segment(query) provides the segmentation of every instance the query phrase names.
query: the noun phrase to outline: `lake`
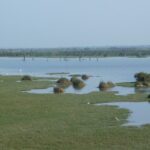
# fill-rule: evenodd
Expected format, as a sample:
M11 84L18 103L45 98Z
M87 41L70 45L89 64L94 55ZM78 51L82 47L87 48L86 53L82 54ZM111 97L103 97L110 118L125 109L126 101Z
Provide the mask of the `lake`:
M7 74L12 75L29 74L35 76L48 76L45 74L50 73L59 73L63 72L73 74L86 74L94 76L98 76L101 80L107 81L110 80L114 82L125 82L134 81L134 74L141 71L148 72L150 72L150 57L146 58L131 58L125 57L103 58L99 58L98 60L95 58L89 60L88 58L82 59L84 60L79 61L79 59L73 58L66 59L52 58L36 58L32 59L30 58L26 58L26 61L23 61L23 58L15 58L1 57L0 60L0 74L6 75Z
M100 58L84 58L80 60L76 58L69 58L65 59L55 58L28 58L24 61L23 62L23 58L17 58L1 57L0 60L0 74L3 75L22 75L26 74L34 76L43 77L66 77L70 78L69 76L72 74L86 74L91 76L90 80L85 81L87 86L81 90L75 90L71 87L67 89L67 93L88 93L92 91L98 91L97 87L100 81L126 82L134 81L134 74L141 71L146 72L150 72L150 57L146 58L130 58L126 57ZM129 89L125 88L121 91L131 91L132 94L134 89ZM117 87L113 90L115 91L121 87ZM49 73L55 73L50 75L49 74Z

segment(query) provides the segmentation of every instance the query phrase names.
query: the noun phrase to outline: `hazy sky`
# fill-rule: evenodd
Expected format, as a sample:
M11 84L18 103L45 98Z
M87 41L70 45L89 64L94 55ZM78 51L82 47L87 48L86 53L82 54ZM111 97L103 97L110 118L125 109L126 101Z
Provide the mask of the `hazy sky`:
M0 0L0 48L23 48L62 47L85 46L101 46L124 45L145 45L150 44L150 0Z

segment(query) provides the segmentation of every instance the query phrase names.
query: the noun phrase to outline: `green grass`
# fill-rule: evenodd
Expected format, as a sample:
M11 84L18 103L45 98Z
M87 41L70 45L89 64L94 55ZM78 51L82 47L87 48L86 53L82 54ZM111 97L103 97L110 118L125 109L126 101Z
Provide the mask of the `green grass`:
M121 124L125 123L129 114L128 110L105 106L100 107L92 105L98 102L127 101L147 101L147 95L139 94L124 96L115 96L114 93L100 92L96 92L89 94L82 95L66 94L44 94L40 95L24 93L22 91L34 88L45 88L52 84L51 82L45 81L38 82L34 81L25 81L19 83L15 82L21 78L16 76L12 77L8 77L0 76L0 86L0 149L3 150L150 150L150 126L148 125L140 128L134 127L122 127ZM119 121L115 120L116 115L121 120ZM92 103L91 105L87 105L88 102Z
M66 72L58 72L54 73L46 73L49 75L68 75L70 73Z
M116 83L117 86L130 87L135 87L135 82L124 82L120 83Z

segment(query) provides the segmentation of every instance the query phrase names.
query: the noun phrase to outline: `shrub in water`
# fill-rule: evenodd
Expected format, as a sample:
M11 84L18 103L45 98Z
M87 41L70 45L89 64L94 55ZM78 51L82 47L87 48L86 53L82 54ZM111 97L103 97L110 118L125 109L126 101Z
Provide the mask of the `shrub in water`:
M150 82L143 82L143 85L147 87L150 87Z
M109 87L110 88L115 87L115 84L113 82L109 81L107 83Z
M140 88L144 86L142 82L137 81L135 84L135 87Z
M105 90L109 88L108 84L104 82L100 82L99 87L99 89L104 90Z
M136 80L135 86L138 87L150 87L150 74L142 72L135 74L135 76L133 76L137 79Z
M149 100L150 98L150 93L148 96Z
M59 86L66 87L67 87L71 85L71 82L66 78L61 78L56 82L59 84L61 85Z
M106 90L106 89L114 87L116 85L112 82L111 81L107 82L100 82L99 86L97 87L101 90Z
M54 87L53 91L55 91L53 92L57 94L64 93L64 89L60 87Z
M89 78L89 76L87 75L82 75L81 79L82 78L84 80L90 79Z
M76 79L77 81L77 78L76 77L72 77L70 80L72 84Z
M136 81L143 82L144 82L147 75L146 73L142 72L138 73L136 73L134 77L136 78Z
M71 81L74 88L79 89L83 88L85 85L85 83L81 80L77 78L71 78Z
M21 80L26 81L31 81L32 80L30 76L26 75L22 77Z

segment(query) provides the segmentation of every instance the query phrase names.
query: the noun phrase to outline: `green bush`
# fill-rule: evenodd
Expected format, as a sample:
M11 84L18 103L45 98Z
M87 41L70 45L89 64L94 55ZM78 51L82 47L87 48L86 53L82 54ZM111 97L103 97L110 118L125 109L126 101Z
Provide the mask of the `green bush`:
M135 87L149 87L150 85L150 74L142 72L135 74L135 76L134 76L136 80Z
M101 90L108 90L106 89L111 88L115 86L115 84L114 83L110 81L108 82L102 82L104 81L100 82L99 86L97 87Z
M137 81L135 84L135 87L140 88L144 86L142 82Z
M81 79L82 78L84 80L90 79L89 78L89 76L87 75L82 75Z
M60 87L54 87L53 92L57 94L64 93L64 89Z
M21 80L24 81L31 81L33 79L28 75L26 75L22 77Z
M66 87L70 86L71 84L70 80L69 80L66 78L60 78L57 82L59 85L60 86L65 88Z
M70 80L72 84L77 78L76 77L72 77Z
M115 87L115 84L113 82L109 81L107 83L110 88Z
M85 83L81 80L77 78L73 77L72 79L71 77L71 81L74 88L79 89L83 88L85 85Z
M100 90L105 90L109 88L108 84L104 82L100 82L99 87Z

